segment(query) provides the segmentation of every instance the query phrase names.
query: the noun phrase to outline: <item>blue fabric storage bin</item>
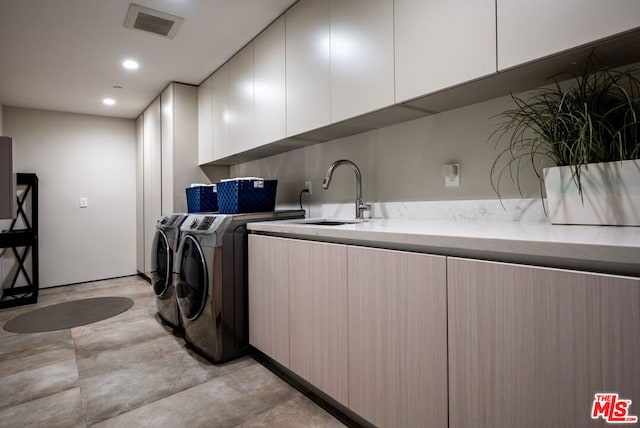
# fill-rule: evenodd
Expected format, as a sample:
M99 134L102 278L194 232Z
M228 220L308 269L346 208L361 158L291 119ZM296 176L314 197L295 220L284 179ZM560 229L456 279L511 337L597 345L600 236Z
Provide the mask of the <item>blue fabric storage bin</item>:
M265 212L274 211L277 184L277 180L241 179L234 179L217 183L218 201L219 212L231 214L257 212Z
M215 186L198 186L196 187L190 187L185 189L186 193L188 213L211 212L218 212L218 200Z

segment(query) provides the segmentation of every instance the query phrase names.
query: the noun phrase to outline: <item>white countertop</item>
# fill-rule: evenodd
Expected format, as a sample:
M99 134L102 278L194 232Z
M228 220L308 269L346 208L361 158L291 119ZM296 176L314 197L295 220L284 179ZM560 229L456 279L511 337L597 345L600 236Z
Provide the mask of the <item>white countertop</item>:
M462 221L457 220L393 219L375 219L359 223L334 226L299 224L302 220L291 220L257 223L250 223L247 228L253 232L296 238L421 252L520 263L640 276L640 227L584 226L551 225L547 222L534 222L483 220Z

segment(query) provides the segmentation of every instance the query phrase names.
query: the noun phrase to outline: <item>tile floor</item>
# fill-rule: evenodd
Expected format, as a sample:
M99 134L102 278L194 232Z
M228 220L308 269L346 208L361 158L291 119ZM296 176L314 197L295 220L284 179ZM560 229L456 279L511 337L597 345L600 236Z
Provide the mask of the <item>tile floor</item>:
M20 314L39 307L76 299L104 296L120 296L132 298L135 303L126 313L92 324L60 331L30 334L16 334L0 329L0 427L186 427L343 427L341 423L251 358L245 357L216 367L195 354L157 318L153 292L148 283L138 277L127 277L84 284L41 290L38 304L9 309L0 310L0 325Z

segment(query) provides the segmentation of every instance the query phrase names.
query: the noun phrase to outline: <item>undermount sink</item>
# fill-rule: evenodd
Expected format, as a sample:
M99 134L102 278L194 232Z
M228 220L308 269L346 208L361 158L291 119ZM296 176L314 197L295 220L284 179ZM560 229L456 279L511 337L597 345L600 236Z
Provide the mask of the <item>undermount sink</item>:
M306 225L329 226L338 226L348 224L362 223L362 220L344 220L320 219L318 220L309 220L297 221L296 224Z

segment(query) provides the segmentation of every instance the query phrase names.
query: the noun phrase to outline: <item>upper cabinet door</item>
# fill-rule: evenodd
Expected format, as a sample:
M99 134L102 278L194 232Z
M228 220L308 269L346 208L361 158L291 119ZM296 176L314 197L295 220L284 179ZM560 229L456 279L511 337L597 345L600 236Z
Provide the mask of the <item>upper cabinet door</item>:
M330 121L330 25L329 0L301 0L286 12L286 94L287 116L287 135L291 136L328 125Z
M331 0L330 7L331 91L331 122L337 122L394 104L394 78L393 13L393 0Z
M230 67L228 61L212 75L212 106L211 110L212 116L212 158L215 160L222 159L230 154L229 130L230 114Z
M230 149L230 154L236 154L250 149L254 147L254 91L253 48L253 41L229 60L230 102L230 123L229 127Z
M619 0L613 1L591 0L540 0L536 1L524 0L497 0L498 64L498 69L504 69L607 37L640 26L640 0Z
M471 80L496 72L496 53L495 0L394 0L395 38L395 64L396 102L401 102ZM529 2L536 5L540 2Z
M170 84L161 94L160 98L161 112L160 128L161 132L160 138L161 144L161 209L162 214L166 214L174 212L173 202L174 186L174 152L175 148L174 143L174 123L175 119L174 102L174 92L173 90L174 84Z
M198 162L200 166L213 160L212 129L212 122L213 118L212 114L213 92L212 87L213 75L202 83L198 88Z
M259 146L285 138L286 134L285 64L285 28L284 15L272 24L254 40L254 79L255 101L255 146Z

